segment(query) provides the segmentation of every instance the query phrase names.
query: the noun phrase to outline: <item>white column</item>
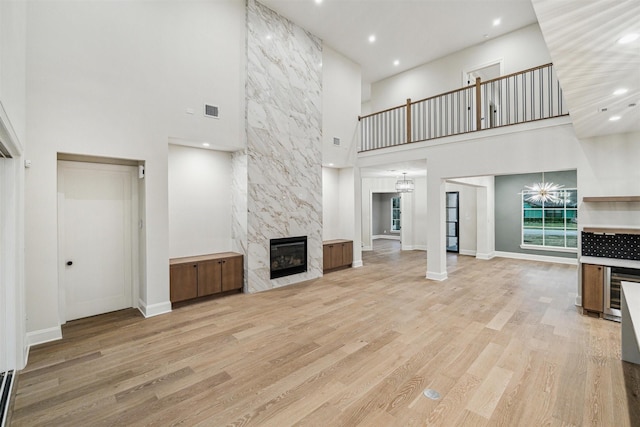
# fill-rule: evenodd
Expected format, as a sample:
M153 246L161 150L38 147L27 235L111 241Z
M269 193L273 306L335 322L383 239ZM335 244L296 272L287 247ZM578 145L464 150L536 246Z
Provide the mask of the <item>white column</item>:
M427 268L426 279L442 281L447 279L446 252L445 221L445 181L440 177L427 171L427 204L429 212L428 219Z
M477 188L477 247L476 258L487 260L495 257L495 215L494 192L493 185Z
M353 170L354 209L352 211L354 216L353 229L353 267L359 267L363 265L362 258L362 181L360 172L360 168L356 167Z
M401 198L401 239L401 250L412 250L414 245L413 240L413 223L414 219L413 210L413 201L415 197L413 193L402 193Z

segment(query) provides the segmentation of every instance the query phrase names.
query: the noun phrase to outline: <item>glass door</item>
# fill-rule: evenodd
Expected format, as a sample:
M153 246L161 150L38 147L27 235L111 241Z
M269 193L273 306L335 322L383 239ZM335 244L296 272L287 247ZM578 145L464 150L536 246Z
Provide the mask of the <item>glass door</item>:
M459 253L459 192L446 192L446 247L448 252L452 252Z

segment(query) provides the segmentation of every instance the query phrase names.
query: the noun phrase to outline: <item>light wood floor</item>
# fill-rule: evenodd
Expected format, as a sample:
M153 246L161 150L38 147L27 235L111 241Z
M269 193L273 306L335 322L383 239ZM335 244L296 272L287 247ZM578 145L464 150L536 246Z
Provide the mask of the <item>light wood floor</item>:
M502 259L479 261L471 257L449 255L449 280L438 282L425 280L425 252L397 252L397 242L381 241L377 252L364 254L365 267L329 273L319 280L259 294L230 296L185 306L170 313L145 320L133 309L68 323L63 329L64 340L32 348L27 368L19 374L12 426L194 425L211 426L404 426L423 425L446 426L640 426L640 366L620 362L620 324L583 316L575 308L576 268L571 266ZM432 401L422 395L425 388L436 389L443 397Z

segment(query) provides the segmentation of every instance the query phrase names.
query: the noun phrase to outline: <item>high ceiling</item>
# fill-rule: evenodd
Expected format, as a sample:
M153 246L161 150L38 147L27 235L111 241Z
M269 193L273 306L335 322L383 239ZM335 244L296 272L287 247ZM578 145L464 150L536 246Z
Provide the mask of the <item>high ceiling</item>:
M640 131L640 106L629 108L629 104L640 104L640 40L623 46L615 43L621 36L630 32L640 33L640 0L323 0L319 5L313 0L259 0L264 4L322 39L325 43L361 65L364 91L369 84L430 61L538 21L547 44L564 92L577 135L581 138L607 134ZM628 88L624 96L614 96L613 91L620 87ZM608 121L613 114L621 116L617 122ZM367 41L371 33L377 37L374 43ZM500 25L492 26L495 18L500 18ZM399 65L392 65L397 58ZM607 107L606 113L598 112Z
M361 65L365 101L369 84L476 44L536 22L536 17L529 0L324 0L318 5L315 0L258 0L263 4L294 22L320 38L331 47ZM375 35L375 42L369 43L369 35ZM494 19L500 19L500 25L493 26ZM398 66L394 65L395 60L399 61Z
M577 136L582 138L617 133L640 131L640 38L631 43L621 44L617 41L627 34L635 33L640 35L640 0L532 0L566 100ZM623 88L628 89L624 95L613 95L614 91ZM620 117L616 122L608 120L614 116Z

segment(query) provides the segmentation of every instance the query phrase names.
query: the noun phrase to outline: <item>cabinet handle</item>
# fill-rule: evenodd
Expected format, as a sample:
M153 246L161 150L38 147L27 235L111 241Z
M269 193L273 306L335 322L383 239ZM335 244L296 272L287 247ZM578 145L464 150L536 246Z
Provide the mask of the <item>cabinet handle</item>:
M197 266L197 264L194 264L193 267L196 268Z

